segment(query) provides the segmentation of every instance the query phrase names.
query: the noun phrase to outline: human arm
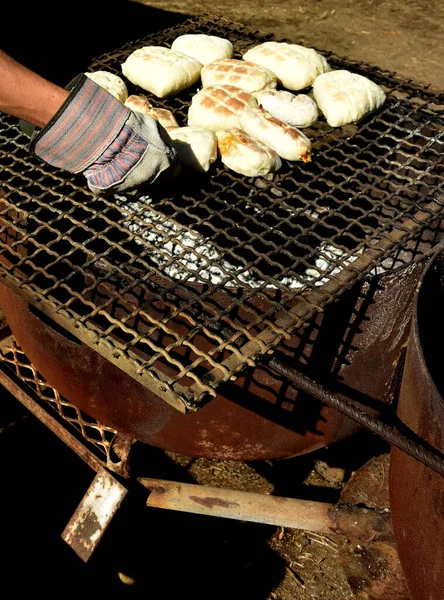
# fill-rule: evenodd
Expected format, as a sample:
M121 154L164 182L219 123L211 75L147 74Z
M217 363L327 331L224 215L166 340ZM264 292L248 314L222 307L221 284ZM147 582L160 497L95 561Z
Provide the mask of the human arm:
M68 89L61 88L31 71L1 51L0 58L0 110L12 116L25 120L42 129L34 135L30 149L45 162L72 173L83 173L91 190L97 193L114 193L128 191L144 186L175 179L178 169L178 158L167 133L159 123L149 116L134 113L85 75L81 74L69 84Z
M44 127L67 99L69 92L42 77L15 60L0 49L0 111L28 122L38 127Z

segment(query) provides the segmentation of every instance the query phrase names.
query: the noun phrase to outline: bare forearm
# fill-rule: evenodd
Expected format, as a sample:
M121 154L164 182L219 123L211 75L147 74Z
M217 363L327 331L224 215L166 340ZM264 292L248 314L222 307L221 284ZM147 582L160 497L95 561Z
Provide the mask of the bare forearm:
M0 50L0 111L10 115L27 121L39 127L45 126L67 98L69 92L47 80L22 65Z

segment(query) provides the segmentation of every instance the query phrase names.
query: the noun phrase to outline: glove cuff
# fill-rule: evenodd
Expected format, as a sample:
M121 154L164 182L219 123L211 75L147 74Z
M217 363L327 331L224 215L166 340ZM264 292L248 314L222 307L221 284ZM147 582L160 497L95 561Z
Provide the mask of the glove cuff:
M44 161L61 169L74 173L82 172L93 163L115 139L132 112L107 91L85 75L81 74L69 84L70 93L67 99L51 120L38 134L31 142L31 150Z

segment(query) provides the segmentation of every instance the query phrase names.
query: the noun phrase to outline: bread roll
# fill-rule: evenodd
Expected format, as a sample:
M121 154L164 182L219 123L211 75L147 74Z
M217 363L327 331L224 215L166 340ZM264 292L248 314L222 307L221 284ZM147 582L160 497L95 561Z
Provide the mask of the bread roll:
M168 133L171 139L174 147L178 153L180 162L182 166L191 168L199 172L207 172L212 164L217 158L217 140L215 134L209 130L198 127L190 127L178 127L168 129Z
M95 71L93 72L86 72L85 75L94 81L103 88L107 90L111 94L118 100L124 104L128 96L128 92L127 87L122 78L110 72L104 71Z
M180 52L197 60L203 65L220 59L231 58L233 55L233 44L227 39L212 35L200 34L186 34L178 37L174 40L171 46L172 50Z
M205 87L193 96L188 112L188 125L200 127L216 132L220 130L224 130L239 126L239 115L248 107L252 107L257 106L257 101L254 96L236 87L224 85L226 86L213 86Z
M316 102L310 96L303 94L294 94L290 92L282 90L263 90L254 95L261 106L273 116L289 125L298 128L303 128L308 127L315 123L319 114Z
M202 64L194 58L161 46L146 46L133 51L121 66L123 75L132 83L160 98L176 94L193 85L199 80Z
M150 114L150 110L152 110L153 106L152 104L146 96L141 94L135 94L133 95L129 95L125 102L125 105L132 110L136 112L140 112L144 114Z
M179 126L177 121L173 113L168 109L160 108L153 107L148 114L158 121L168 132L171 128L175 128Z
M124 104L129 108L134 111L143 113L153 117L166 129L174 127L178 127L177 121L172 112L168 109L154 107L145 95L130 95Z
M317 76L330 70L330 68L325 58L313 49L298 45L282 42L269 41L256 46L250 49L243 55L243 59L260 65L269 69L275 73L278 79L278 83L289 90L301 90L311 86Z
M367 115L376 110L384 103L386 96L383 90L376 84L364 76L352 73L346 70L336 70L319 76L315 81L313 87L313 94L318 105L328 123L332 127L337 127L345 124L358 122Z
M279 156L290 161L294 161L301 160L308 163L311 159L311 142L303 133L296 128L292 127L277 119L260 107L245 109L240 116L240 127L253 138L260 141L276 151Z
M219 131L216 134L218 142L218 147L222 162L230 169L237 173L252 177L263 176L269 173L275 172L281 168L282 163L279 157L275 151L269 147L254 139L245 132L238 128L233 128L229 130Z
M274 73L268 69L247 61L234 59L225 59L212 62L203 67L201 74L202 86L225 85L231 85L242 89L251 93L266 89L274 89L277 85L277 79Z

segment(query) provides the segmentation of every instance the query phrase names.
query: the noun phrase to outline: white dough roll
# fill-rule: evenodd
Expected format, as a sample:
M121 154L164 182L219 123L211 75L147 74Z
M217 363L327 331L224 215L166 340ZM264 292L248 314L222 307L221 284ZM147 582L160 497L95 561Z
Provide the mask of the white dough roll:
M330 70L330 68L325 58L313 49L304 46L282 42L269 41L256 46L250 49L243 55L243 59L260 65L269 69L275 73L280 84L289 90L301 90L312 85L317 76Z
M382 88L364 76L344 70L336 70L319 76L314 83L313 92L315 99L326 120L331 127L336 127L351 123L355 123L376 110L384 103L386 96Z
M277 79L275 74L268 69L259 65L244 60L230 59L225 59L212 62L203 67L201 74L201 80L204 87L216 85L231 85L242 89L251 93L266 89L274 89L277 85Z
M172 141L173 147L177 150L180 162L184 167L188 167L198 172L207 172L212 164L216 161L218 155L217 144L217 139L214 133L208 130L198 127L191 127L186 127L169 128L168 133Z
M240 127L253 138L274 149L280 157L290 161L297 161L301 160L308 163L311 159L311 142L301 131L277 119L261 107L246 109L240 116Z
M252 94L244 91L237 87L224 85L225 86L210 86L202 88L198 93L193 96L188 112L188 125L200 127L207 129L215 133L220 130L224 130L239 126L239 118L241 113L247 108L257 106L257 101Z
M234 50L233 44L227 39L212 35L202 34L185 34L176 38L171 45L171 49L182 53L196 59L203 65L205 65L216 60L228 58L232 58Z
M229 130L219 131L216 134L219 152L223 163L230 169L237 173L244 175L253 177L262 176L278 171L282 165L281 160L276 152L269 147L254 139L245 132L238 128L233 128Z
M305 128L311 126L317 121L319 114L318 108L316 102L309 96L305 94L294 94L290 92L282 90L264 90L255 94L259 105L261 106L273 116L289 125L298 128Z
M85 75L106 90L118 100L122 103L124 103L128 97L128 90L126 85L122 78L110 72L104 71L85 72Z
M161 46L145 46L132 52L121 66L123 75L132 83L160 98L162 98L176 94L193 85L199 80L202 64L194 58Z

